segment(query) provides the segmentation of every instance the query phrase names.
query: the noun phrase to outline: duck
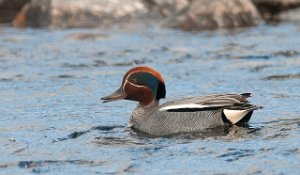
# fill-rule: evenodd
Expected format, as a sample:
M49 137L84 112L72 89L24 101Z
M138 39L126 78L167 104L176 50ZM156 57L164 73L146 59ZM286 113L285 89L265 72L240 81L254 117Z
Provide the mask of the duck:
M159 101L166 97L166 89L165 82L161 74L152 68L147 66L139 66L130 69L124 76L121 86L113 93L107 96L102 97L103 103L105 103L123 99L138 102L137 106L133 111L130 117L129 124L130 127L141 132L155 136L164 136L182 133L187 133L200 132L204 130L221 126L234 126L232 125L242 126L247 125L254 111L263 107L261 106L253 105L246 99L252 96L252 93L230 94L215 94L192 97L175 100L160 104Z

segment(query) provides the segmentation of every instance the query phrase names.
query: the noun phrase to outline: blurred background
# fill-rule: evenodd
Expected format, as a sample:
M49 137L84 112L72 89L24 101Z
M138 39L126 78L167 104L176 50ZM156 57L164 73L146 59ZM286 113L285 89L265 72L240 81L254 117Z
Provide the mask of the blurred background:
M299 10L300 2L297 0L232 0L228 1L220 0L129 0L122 1L118 0L26 0L0 0L0 23L7 23L19 28L30 27L36 28L45 27L56 28L101 27L110 27L117 24L123 26L127 26L133 24L138 24L163 26L169 28L176 28L189 31L222 28L231 28L255 26L263 22L294 21L299 21Z
M0 174L191 174L300 174L300 110L299 106L300 94L300 0L0 0ZM126 127L132 111L137 104L133 102L125 101L103 104L99 98L114 91L120 85L125 72L137 65L145 65L153 67L161 73L166 81L167 99L161 102L180 98L215 93L238 93L251 92L255 95L250 99L253 104L265 106L262 110L255 111L247 128L234 127L228 130L208 130L196 134L184 135L168 138L155 138L140 135Z

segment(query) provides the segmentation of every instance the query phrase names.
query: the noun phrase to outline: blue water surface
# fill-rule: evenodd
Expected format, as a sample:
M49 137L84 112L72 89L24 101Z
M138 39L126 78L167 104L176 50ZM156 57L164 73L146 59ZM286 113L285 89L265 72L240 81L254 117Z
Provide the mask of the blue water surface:
M0 27L0 174L181 174L300 174L300 110L299 106L300 96L300 37L299 26L289 23L272 25L262 25L257 27L230 31L217 30L217 31L196 33L152 27L127 31L116 29L107 30L95 29L71 29L67 30L33 29L20 30L8 27ZM136 103L128 101L120 101L102 104L100 98L114 91L120 86L124 73L135 65L145 65L153 67L161 73L166 81L167 97L164 101L213 93L237 93L250 92L254 93L251 103L264 106L262 110L255 111L248 128L233 127L228 131L213 130L202 133L164 138L160 137L156 138L140 135L127 127L129 117Z

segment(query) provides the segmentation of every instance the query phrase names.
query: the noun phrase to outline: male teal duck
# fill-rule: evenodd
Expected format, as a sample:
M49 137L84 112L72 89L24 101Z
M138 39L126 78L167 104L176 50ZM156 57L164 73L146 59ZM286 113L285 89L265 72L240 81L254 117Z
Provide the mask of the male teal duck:
M159 72L149 67L141 66L133 68L126 73L124 77L120 88L115 92L110 95L100 98L105 102L109 102L122 99L130 100L139 102L138 106L134 110L130 118L130 126L136 129L151 135L160 136L164 136L178 133L197 132L206 129L224 125L229 126L246 124L250 119L254 110L262 108L261 106L257 106L250 104L246 99L251 96L251 93L233 94L217 94L194 97L171 101L159 105L159 100L166 97L166 92L164 80Z

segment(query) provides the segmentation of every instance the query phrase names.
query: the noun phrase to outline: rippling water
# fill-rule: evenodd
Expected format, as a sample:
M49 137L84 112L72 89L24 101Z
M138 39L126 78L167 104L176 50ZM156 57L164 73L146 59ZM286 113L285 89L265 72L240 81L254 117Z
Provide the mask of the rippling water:
M232 31L222 31L191 33L165 29L151 28L146 30L122 31L115 29L104 31L93 29L52 30L20 30L4 27L0 28L0 149L0 174L128 174L269 174L300 174L300 107L300 26L289 23L274 25L264 25L254 28ZM126 127L129 117L136 103L127 101L121 101L105 104L101 103L99 98L112 92L121 84L124 73L134 65L147 65L153 67L162 73L166 81L167 91L167 100L212 93L232 93L253 92L252 103L264 106L264 109L255 112L248 128L233 127L227 131L215 129L202 133L183 135L166 138L153 138L142 135Z

